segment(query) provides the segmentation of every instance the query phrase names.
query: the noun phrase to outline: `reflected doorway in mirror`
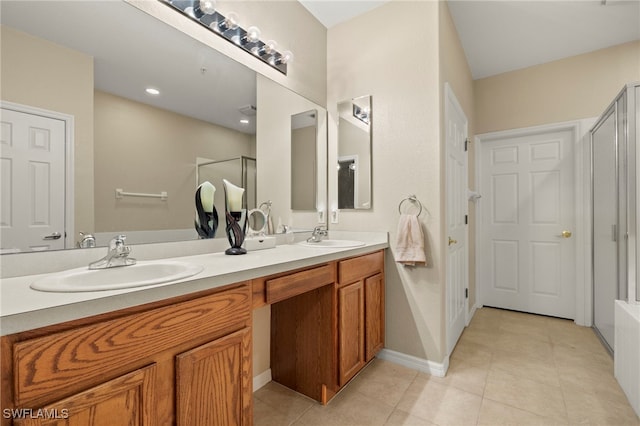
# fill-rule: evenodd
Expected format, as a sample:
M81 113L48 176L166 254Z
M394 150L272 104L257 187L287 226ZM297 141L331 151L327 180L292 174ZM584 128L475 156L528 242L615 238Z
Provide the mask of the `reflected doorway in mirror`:
M372 205L371 198L372 162L371 157L372 129L372 96L362 96L338 103L338 139L337 156L338 160L337 177L337 196L339 209L370 209Z

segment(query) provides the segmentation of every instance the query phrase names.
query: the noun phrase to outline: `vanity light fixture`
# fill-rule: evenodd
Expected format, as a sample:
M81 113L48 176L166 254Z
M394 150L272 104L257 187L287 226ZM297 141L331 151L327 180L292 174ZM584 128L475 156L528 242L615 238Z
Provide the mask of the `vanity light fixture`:
M147 94L156 96L160 94L160 92L158 89L150 87L149 87L145 89L145 91Z
M162 0L162 2L202 25L211 31L256 57L286 75L288 64L293 61L293 53L289 51L277 52L277 42L270 40L264 42L260 40L261 32L257 26L251 26L246 30L240 26L238 16L232 12L223 15L215 9L216 4L215 0Z
M215 9L216 3L214 0L200 0L198 5L201 11L205 14L211 15L211 14L215 13Z
M247 119L241 119L240 122L242 124L249 124L249 120Z
M362 108L354 103L353 106L353 116L358 119L364 123L368 125L370 122L370 110L367 108Z

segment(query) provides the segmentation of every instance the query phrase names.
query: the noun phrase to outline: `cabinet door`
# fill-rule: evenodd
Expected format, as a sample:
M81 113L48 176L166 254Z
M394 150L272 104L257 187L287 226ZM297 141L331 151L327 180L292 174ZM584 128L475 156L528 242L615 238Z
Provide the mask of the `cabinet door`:
M178 426L215 426L252 425L252 389L251 336L250 327L241 330L176 356L177 380L177 389L176 414Z
M45 426L148 426L157 425L154 415L154 391L156 375L156 368L154 364L112 380L43 408L23 411L23 415L29 418L14 421L14 425Z
M365 280L365 333L366 355L366 362L370 361L384 346L384 279L382 274L377 274Z
M339 337L339 385L342 386L358 372L365 365L364 328L364 284L362 280L355 283L338 289L339 307L338 317Z

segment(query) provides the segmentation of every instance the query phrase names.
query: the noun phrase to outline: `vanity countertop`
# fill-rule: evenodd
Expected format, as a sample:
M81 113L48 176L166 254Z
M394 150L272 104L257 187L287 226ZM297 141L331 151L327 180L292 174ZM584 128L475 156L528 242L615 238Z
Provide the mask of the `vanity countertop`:
M243 281L367 253L388 247L387 233L377 233L364 240L366 245L354 248L317 248L302 246L297 244L281 245L274 248L249 252L245 255L235 256L226 255L222 252L178 257L171 259L199 264L204 267L203 271L192 277L181 280L142 287L118 290L66 293L41 292L29 288L33 281L49 274L28 275L2 279L0 290L0 301L1 335L6 335L81 318L214 288Z

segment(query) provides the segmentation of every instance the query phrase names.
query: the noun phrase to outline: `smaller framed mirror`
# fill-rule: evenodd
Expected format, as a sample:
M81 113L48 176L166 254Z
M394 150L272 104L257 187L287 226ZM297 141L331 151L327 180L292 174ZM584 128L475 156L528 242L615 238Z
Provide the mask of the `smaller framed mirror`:
M372 107L371 96L362 96L338 103L338 154L337 163L338 209L372 209L371 180L372 171L371 164L371 145Z
M318 111L314 109L300 113L291 116L291 210L306 211L316 211L317 189L317 135Z
M248 229L247 235L250 236L259 235L263 235L266 233L267 223L267 218L265 214L262 210L258 209L253 209L248 212Z

